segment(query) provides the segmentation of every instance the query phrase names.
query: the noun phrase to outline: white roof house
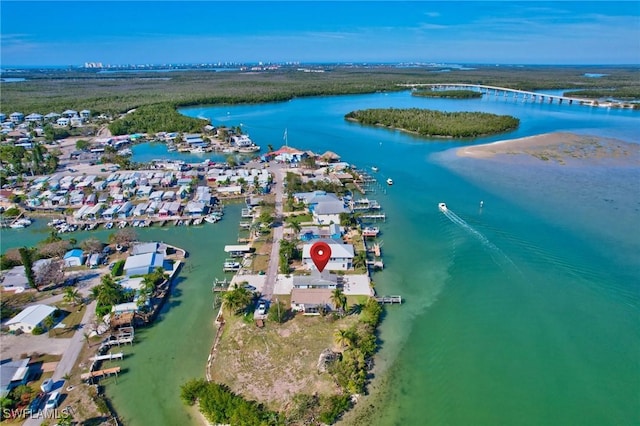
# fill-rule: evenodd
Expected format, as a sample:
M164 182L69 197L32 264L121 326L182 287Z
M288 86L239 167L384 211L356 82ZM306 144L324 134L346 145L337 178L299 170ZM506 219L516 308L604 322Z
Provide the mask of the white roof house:
M34 328L42 323L47 317L55 312L57 308L47 305L39 304L37 305L33 305L26 308L5 324L13 331L21 330L25 332L31 332Z
M325 268L327 270L347 270L352 269L353 265L354 251L353 245L340 243L332 239L321 239L317 241L322 241L328 244L331 250L331 256ZM304 244L303 246L302 263L309 269L316 269L310 255L310 251L312 244Z
M164 255L160 253L153 252L130 256L125 260L124 271L126 276L128 277L136 275L144 275L150 273L157 267L163 267L164 259Z

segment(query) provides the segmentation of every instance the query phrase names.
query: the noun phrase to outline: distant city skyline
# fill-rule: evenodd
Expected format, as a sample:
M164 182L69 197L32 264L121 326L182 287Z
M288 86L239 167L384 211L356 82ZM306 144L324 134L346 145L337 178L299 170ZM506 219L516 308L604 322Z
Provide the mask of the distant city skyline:
M116 1L46 1L42 2L1 0L0 66L66 65L82 66L86 63L101 63L105 65L141 64L330 62L381 63L416 62L498 64L603 65L640 64L640 8L638 1L620 2L544 2L540 1L456 2L291 2L249 1L229 2L207 1L185 2L153 1L132 2Z

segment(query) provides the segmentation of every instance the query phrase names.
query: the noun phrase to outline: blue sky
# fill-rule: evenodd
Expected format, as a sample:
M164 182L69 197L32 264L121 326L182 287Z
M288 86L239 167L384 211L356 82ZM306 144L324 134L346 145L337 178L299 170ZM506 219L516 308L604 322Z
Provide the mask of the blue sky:
M49 1L41 2L0 0L0 65L81 65L85 62L101 62L105 64L143 64L245 62L402 62L496 63L507 64L640 64L640 1L487 2L477 1L415 2L335 2L207 1L185 2L153 1Z

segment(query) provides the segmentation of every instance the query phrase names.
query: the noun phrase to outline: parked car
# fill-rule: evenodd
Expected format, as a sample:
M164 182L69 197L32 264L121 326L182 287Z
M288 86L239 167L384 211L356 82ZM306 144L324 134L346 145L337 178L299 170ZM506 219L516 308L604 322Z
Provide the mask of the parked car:
M246 289L250 291L255 291L256 289L257 288L249 284L245 284L244 287Z
M261 301L258 306L257 311L258 314L263 315L266 313L266 303L263 301Z
M45 406L44 410L47 411L55 408L58 406L60 398L60 393L57 391L53 391L50 395L45 405Z
M53 387L54 383L55 382L51 379L47 379L43 381L40 387L42 391L46 393L51 391Z

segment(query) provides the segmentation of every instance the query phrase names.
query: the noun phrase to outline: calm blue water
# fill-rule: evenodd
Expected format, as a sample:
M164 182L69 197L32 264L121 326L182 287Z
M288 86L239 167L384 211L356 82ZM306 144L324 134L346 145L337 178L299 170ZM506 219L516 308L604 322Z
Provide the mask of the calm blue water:
M365 168L378 166L380 181L392 176L395 185L371 195L382 203L389 219L383 226L385 271L373 276L379 294L400 294L408 301L401 307L390 308L381 329L382 348L377 361L377 381L372 394L355 414L346 417L344 424L438 424L453 425L630 424L640 422L640 323L639 319L640 236L633 225L640 222L637 169L609 177L609 173L552 176L540 187L536 172L522 174L514 186L501 181L499 170L443 160L441 152L468 143L483 143L556 131L566 131L614 137L631 142L640 142L640 116L637 112L552 104L524 104L511 99L445 100L414 98L405 93L299 99L270 105L184 109L185 115L209 117L214 124L242 125L257 144L281 146L286 127L289 145L321 153L329 149L340 154L344 160ZM346 122L342 117L352 109L420 107L448 111L482 111L519 117L522 125L511 133L469 141L426 141L400 133ZM594 183L593 194L613 198L619 208L573 209L574 204L589 198ZM445 217L436 207L441 200L448 203L456 217ZM616 185L628 178L621 189Z
M376 359L376 379L370 396L343 420L343 424L526 425L623 425L640 423L640 318L639 314L640 240L635 225L640 222L640 197L634 168L628 171L554 174L541 179L539 170L502 169L476 161L457 161L444 152L455 147L557 131L588 133L640 143L638 112L553 104L528 104L490 97L464 101L415 98L406 93L311 98L266 105L184 109L185 115L210 117L213 124L240 125L258 145L280 147L287 128L289 145L322 153L330 149L361 168L379 167L380 182L393 177L394 186L381 185L372 197L381 202L389 220L381 225L385 270L372 276L379 294L401 294L407 303L389 309L381 328L381 350ZM349 123L342 117L351 110L383 107L420 107L450 111L482 111L520 117L521 127L511 133L468 141L427 141L397 132ZM124 390L110 390L132 424L144 424L144 412L126 400L137 396ZM163 157L163 146L141 145L134 147L134 160ZM178 329L171 317L188 314L185 305L174 308L153 330ZM18 231L2 230L3 251L10 244L22 244ZM211 243L185 239L188 250L218 250ZM199 274L209 281L219 266L208 266L203 256ZM608 208L577 207L586 200L605 198ZM164 239L180 246L181 234L169 231ZM447 203L454 214L447 216L437 210L438 201ZM146 375L162 376L165 365L159 365ZM198 345L205 360L210 341ZM157 346L143 341L137 348ZM208 308L202 321L212 320Z

